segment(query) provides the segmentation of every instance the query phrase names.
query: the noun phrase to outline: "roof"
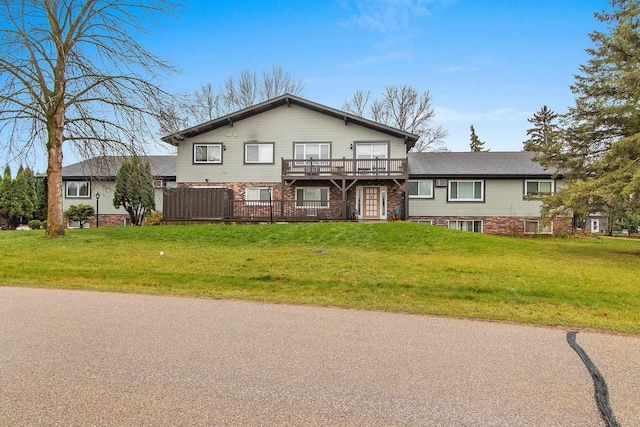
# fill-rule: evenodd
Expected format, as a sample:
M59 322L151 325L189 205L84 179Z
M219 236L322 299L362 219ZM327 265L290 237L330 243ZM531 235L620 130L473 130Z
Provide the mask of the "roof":
M432 152L408 153L408 171L410 176L431 177L510 177L514 176L523 177L547 177L558 175L558 171L553 168L545 169L533 159L535 154L530 152L492 152Z
M62 175L64 179L75 178L115 178L124 160L130 159L130 156L101 156L62 167ZM177 156L165 155L167 156L140 156L140 160L149 162L151 173L153 177L176 177L176 170Z
M281 106L297 105L344 121L345 125L349 123L354 123L361 126L388 134L395 137L403 138L409 147L413 147L419 138L417 135L370 120L339 110L329 107L289 94L283 95L253 106L192 127L165 136L161 138L164 142L177 146L182 140L202 134L209 131L229 125L233 126L234 123Z

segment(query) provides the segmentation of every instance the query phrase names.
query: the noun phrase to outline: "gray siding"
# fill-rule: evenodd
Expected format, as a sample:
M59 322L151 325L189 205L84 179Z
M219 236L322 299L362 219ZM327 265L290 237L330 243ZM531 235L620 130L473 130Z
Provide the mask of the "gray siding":
M527 200L523 197L524 191L524 179L485 179L485 195L484 202L447 202L447 187L434 187L434 199L423 199L409 198L409 217L431 216L539 216L542 204L541 200ZM557 187L561 187L561 183L556 183Z
M181 142L178 147L177 183L204 183L207 179L209 184L229 182L279 182L281 178L281 158L293 159L294 142L331 142L331 157L353 159L355 150L350 148L355 141L386 141L390 143L390 158L403 158L407 155L404 140L351 123L346 124L342 120L295 105L278 107L235 123L194 137ZM274 164L244 164L244 142L275 142ZM193 164L193 143L224 143L223 164Z
M115 185L115 181L91 181L91 198L66 198L66 183L63 183L63 210L67 209L72 205L85 204L90 205L96 208L96 193L100 193L99 206L99 211L100 215L115 214L120 214L125 215L128 213L122 208L115 209L113 205L113 200ZM155 189L155 198L156 210L162 211L163 201L163 193L162 189Z

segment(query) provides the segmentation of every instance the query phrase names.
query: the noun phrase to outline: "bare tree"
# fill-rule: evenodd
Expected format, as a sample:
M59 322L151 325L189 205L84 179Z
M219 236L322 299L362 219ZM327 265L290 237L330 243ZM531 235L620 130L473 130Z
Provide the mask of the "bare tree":
M260 94L261 102L287 93L293 95L300 95L304 90L304 82L299 78L292 77L290 73L285 71L279 66L274 66L269 70L262 70L262 86L260 90Z
M343 110L361 116L368 115L374 121L419 135L420 137L414 148L415 151L435 151L446 150L443 143L448 133L441 127L431 128L429 124L435 116L435 112L431 106L431 99L429 91L419 92L410 85L402 86L386 86L381 98L373 100L367 115L367 106L369 102L370 92L359 90L355 92L352 98L343 105Z
M250 107L256 104L287 93L293 95L301 95L304 91L304 83L302 79L293 77L279 66L274 66L270 69L263 70L261 74L262 80L260 80L255 72L244 70L236 77L231 75L225 79L220 89L216 93L211 83L205 84L191 93L183 95L177 95L171 100L160 107L157 115L160 121L160 130L165 134L171 134L190 126L194 126L235 111Z
M149 129L155 122L149 115L164 93L153 81L160 75L173 69L138 43L136 35L143 32L141 14L154 15L170 11L175 5L164 0L0 0L0 119L9 135L9 148L21 147L24 152L42 143L47 149L48 207L46 232L48 236L61 236L65 234L62 200L62 175L63 147L70 143L83 155L139 151L140 131Z

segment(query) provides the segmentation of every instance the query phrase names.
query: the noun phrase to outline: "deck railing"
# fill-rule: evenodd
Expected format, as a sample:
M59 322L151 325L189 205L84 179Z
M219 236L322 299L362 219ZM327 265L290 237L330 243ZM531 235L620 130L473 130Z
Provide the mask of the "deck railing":
M288 178L303 177L312 179L316 177L328 178L329 177L357 177L378 178L399 177L406 176L407 172L407 159L316 159L300 160L282 159L282 173L283 177Z

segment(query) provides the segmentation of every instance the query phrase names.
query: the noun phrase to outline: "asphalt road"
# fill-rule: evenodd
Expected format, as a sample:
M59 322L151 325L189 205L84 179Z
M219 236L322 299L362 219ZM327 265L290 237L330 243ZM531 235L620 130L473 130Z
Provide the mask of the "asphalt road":
M605 425L595 404L593 379L575 351L567 343L566 330L486 322L327 308L187 298L0 287L0 426L102 426L106 425L187 426L213 425L272 426L598 426ZM579 331L576 339L606 379L613 411L621 426L640 426L640 338Z

